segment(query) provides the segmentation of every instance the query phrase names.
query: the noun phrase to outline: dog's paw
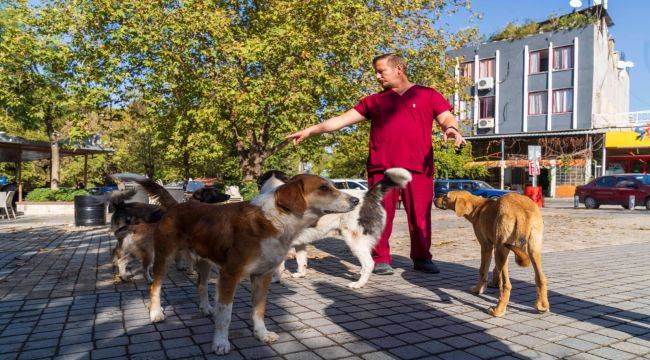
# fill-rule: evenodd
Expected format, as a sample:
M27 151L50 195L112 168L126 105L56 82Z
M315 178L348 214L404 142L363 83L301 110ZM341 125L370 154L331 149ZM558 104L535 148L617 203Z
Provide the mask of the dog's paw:
M201 304L200 307L199 305L201 313L205 316L212 316L214 312L214 308L211 305L207 304Z
M302 278L306 277L307 273L306 271L302 272L299 272L293 273L290 275L294 278Z
M164 313L161 307L156 308L150 309L150 319L152 323L164 321L165 317Z
M548 303L544 303L541 301L536 301L535 306L535 307L539 313L544 313L549 311L550 307Z
M215 354L219 355L223 355L229 353L231 344L227 338L215 338L212 343L212 350Z
M469 289L470 292L477 295L483 294L485 290L485 286L480 285L482 286L476 285L478 286L474 286Z
M365 284L365 282L357 281L356 282L352 282L348 283L348 287L353 289L357 289L362 288Z
M491 307L488 309L488 313L493 316L496 317L500 317L504 315L506 311L505 310L505 309L499 312L498 312L496 307Z
M256 337L262 342L267 344L271 344L279 339L279 335L277 333L269 331L265 331L265 332L258 334L256 334Z

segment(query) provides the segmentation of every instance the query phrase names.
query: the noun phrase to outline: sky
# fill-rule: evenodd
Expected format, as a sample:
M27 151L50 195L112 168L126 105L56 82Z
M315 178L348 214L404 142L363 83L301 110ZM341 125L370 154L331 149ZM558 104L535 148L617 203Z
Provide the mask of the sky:
M616 42L615 48L624 53L626 61L632 61L635 66L629 70L630 80L630 111L637 111L650 110L650 32L648 27L650 20L650 0L608 0L608 11L614 23L610 30ZM478 27L481 34L488 36L494 33L510 21L545 20L549 15L569 13L572 9L569 5L569 0L472 0L472 10L483 14L482 19L468 23L467 13L460 13L446 19L451 30L458 30L470 25ZM591 4L593 0L582 0L583 8Z

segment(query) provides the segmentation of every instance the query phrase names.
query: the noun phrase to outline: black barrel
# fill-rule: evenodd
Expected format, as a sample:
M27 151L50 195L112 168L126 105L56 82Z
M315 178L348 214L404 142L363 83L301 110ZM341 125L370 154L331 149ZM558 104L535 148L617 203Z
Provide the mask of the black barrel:
M75 223L76 226L96 226L105 225L106 221L106 199L102 196L87 196L83 195L81 196L75 196L74 201Z

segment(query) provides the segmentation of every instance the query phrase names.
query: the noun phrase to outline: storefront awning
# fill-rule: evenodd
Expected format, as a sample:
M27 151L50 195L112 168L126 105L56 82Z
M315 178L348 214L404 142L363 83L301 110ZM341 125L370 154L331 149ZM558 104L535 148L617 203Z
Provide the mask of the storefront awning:
M650 148L650 136L643 136L643 134L639 132L629 131L623 131L619 132L610 132L606 133L606 137L605 144L606 148L611 149L622 148L626 149L645 148Z

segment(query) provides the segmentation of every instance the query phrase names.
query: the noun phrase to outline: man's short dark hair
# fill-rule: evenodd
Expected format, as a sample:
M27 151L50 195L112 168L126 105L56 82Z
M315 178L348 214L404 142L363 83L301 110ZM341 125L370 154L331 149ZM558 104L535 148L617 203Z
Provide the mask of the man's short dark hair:
M405 74L407 70L407 65L406 60L402 57L394 53L388 53L377 56L373 59L373 66L375 66L378 61L386 59L389 65L394 68L399 67Z

